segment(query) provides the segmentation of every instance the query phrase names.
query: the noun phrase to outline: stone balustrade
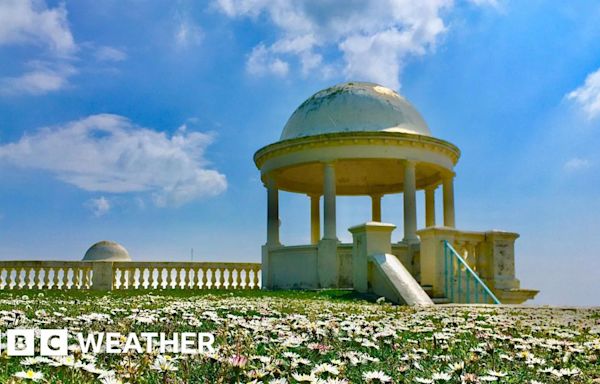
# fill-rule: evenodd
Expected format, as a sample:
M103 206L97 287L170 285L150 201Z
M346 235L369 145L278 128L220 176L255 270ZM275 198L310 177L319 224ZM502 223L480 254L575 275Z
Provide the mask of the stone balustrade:
M451 245L473 271L477 272L487 267L488 258L484 257L487 250L486 243L486 232L464 231L455 231L452 240Z
M444 241L448 242L465 261L468 265L494 293L502 303L520 303L532 298L538 293L534 290L521 289L515 271L515 253L514 248L515 242L519 235L515 233L495 230L483 232L463 231L446 227L430 227L418 231L421 241L420 250L421 256L420 260L421 280L422 285L431 286L434 296L445 296L444 287Z
M49 290L91 290L172 289L260 289L260 263L242 263L224 262L220 263L204 262L114 262L98 261L94 262L84 261L0 261L0 290Z

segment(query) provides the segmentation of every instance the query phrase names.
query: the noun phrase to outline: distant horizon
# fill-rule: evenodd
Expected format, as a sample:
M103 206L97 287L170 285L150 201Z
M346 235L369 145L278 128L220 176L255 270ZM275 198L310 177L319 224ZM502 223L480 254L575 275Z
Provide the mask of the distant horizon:
M537 298L525 305L600 306L600 91L600 5L581 0L572 2L521 2L505 0L342 2L253 2L226 0L164 2L112 1L0 0L0 155L0 260L80 260L91 245L105 239L123 244L134 260L189 260L192 248L195 261L258 261L266 236L266 192L252 157L259 148L278 141L286 121L302 102L318 91L344 81L370 81L398 91L421 113L434 137L449 141L461 150L454 181L457 229L485 231L496 228L521 234L516 243L516 274L522 288L541 290ZM309 197L283 192L280 197L281 236L283 244L307 244L310 240ZM352 242L348 227L371 220L369 198L338 196L337 234L344 243ZM382 221L397 225L391 240L402 240L402 195L396 194L382 198ZM424 196L417 192L417 224L424 227ZM437 190L437 223L441 223L441 192Z

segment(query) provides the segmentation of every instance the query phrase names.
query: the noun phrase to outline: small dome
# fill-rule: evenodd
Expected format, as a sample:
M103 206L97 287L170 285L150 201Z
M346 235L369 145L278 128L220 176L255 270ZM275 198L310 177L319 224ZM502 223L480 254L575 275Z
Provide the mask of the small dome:
M115 242L111 241L100 241L89 248L85 254L83 261L131 261L128 251L121 245Z
M291 116L284 128L280 140L338 132L399 132L431 136L431 132L419 112L403 97L393 90L373 83L359 82L349 82L336 85L316 93L299 106Z

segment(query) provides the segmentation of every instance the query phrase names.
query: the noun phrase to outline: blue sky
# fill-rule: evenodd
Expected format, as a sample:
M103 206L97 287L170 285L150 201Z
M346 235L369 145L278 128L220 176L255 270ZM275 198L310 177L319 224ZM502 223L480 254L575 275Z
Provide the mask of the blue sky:
M193 247L196 260L258 261L265 235L266 195L251 157L258 148L277 140L288 117L302 101L320 89L345 80L374 81L401 91L421 112L435 136L454 142L463 152L456 170L457 227L472 230L503 229L521 233L517 246L517 272L523 287L542 290L535 303L586 305L600 305L600 26L600 3L587 1L389 1L263 1L259 0L179 1L57 1L0 0L0 259L79 259L91 243L108 238L122 243L136 259L188 260ZM309 205L307 196L281 195L282 240L289 244L309 242ZM364 198L339 198L338 232L343 241L351 240L346 228L369 219L369 201ZM402 196L386 196L383 202L383 220L400 225L393 238L401 239ZM419 224L424 222L423 197L419 196Z

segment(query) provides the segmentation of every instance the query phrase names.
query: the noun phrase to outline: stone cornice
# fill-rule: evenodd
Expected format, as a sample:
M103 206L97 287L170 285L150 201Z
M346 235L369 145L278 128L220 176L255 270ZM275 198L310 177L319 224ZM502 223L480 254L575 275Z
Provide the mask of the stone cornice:
M255 153L254 158L256 166L260 169L265 161L278 155L301 151L305 149L324 147L371 144L376 145L408 146L421 148L435 152L441 152L450 158L455 165L460 157L460 150L456 146L449 142L429 136L395 132L337 132L327 134L303 137L280 141L266 146L260 149Z

